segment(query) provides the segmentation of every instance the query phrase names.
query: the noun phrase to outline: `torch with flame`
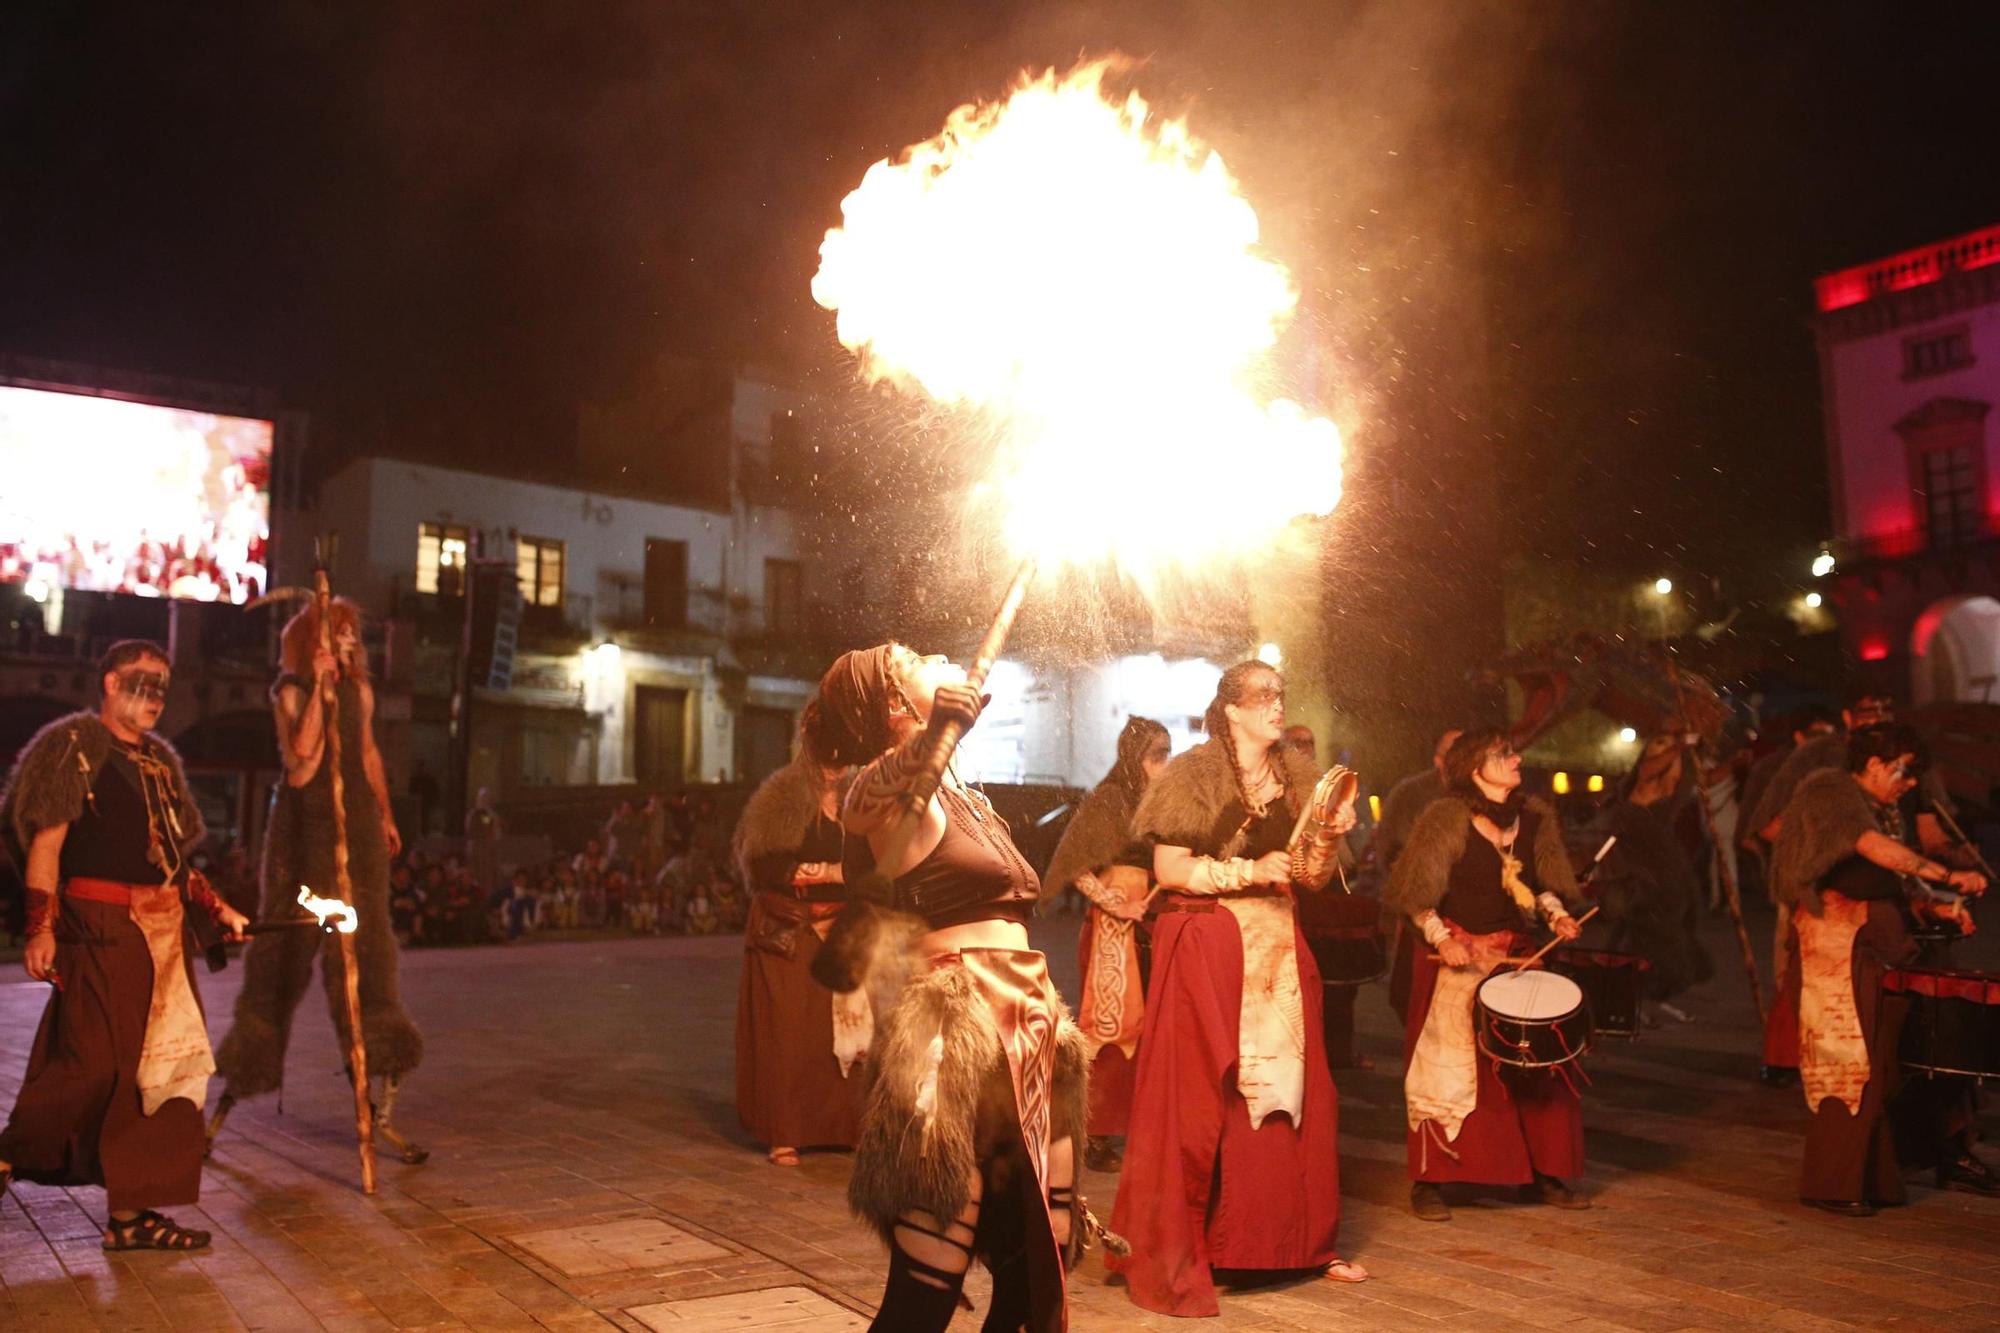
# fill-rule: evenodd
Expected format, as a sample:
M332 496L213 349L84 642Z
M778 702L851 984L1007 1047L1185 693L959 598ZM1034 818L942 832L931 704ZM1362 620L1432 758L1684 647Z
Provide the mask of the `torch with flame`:
M326 899L313 894L308 886L301 884L298 899L299 904L314 916L322 928L331 933L351 934L357 929L358 919L351 905L339 899Z
M1340 433L1332 422L1264 392L1271 353L1299 298L1285 267L1259 250L1259 220L1220 157L1200 143L1181 120L1158 118L1135 91L1119 100L1103 86L1124 62L1099 61L1021 81L1005 101L960 106L936 137L872 166L842 204L842 225L826 234L812 290L869 378L979 416L994 444L979 498L997 504L1003 537L1022 564L968 676L981 685L1038 566L1113 560L1125 574L1145 582L1169 567L1197 572L1269 546L1293 518L1330 513L1341 497ZM940 738L931 766L941 772L957 737ZM1137 520L1119 522L1105 510L1109 496Z

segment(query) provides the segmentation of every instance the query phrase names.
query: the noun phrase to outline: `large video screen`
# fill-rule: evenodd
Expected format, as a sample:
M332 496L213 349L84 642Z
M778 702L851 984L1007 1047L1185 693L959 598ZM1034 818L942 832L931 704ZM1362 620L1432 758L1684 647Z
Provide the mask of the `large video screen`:
M0 582L22 583L39 599L55 588L242 603L266 590L270 470L274 431L272 422L77 394L0 385Z

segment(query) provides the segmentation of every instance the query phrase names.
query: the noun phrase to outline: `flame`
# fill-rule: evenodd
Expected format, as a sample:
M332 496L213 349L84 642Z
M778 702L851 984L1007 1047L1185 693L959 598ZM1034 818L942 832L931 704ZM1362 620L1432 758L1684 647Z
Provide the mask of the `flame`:
M812 290L871 379L989 416L1000 443L978 500L1000 499L1004 534L1018 555L1049 561L1116 559L1133 571L1257 547L1294 517L1329 513L1341 497L1340 435L1334 424L1287 400L1263 401L1254 390L1298 298L1285 267L1259 252L1259 221L1219 156L1199 143L1180 120L1158 120L1136 92L1117 102L1102 88L1111 60L1023 80L1005 102L960 106L937 137L872 166L842 205L843 226L827 232Z
M308 886L301 884L297 902L318 919L324 927L330 917L338 917L332 927L341 933L355 933L359 922L352 906L342 900L321 898L311 892Z

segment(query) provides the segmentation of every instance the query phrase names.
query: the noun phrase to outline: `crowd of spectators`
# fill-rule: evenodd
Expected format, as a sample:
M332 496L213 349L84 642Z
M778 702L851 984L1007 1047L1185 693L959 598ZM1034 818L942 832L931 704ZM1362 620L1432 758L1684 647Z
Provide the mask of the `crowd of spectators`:
M466 854L429 855L416 846L405 850L391 869L390 896L393 927L405 944L421 946L513 941L538 933L561 931L619 931L642 935L676 934L701 935L742 930L749 900L737 880L722 834L675 819L663 798L619 802L599 830L576 851L563 850L530 864L505 865L493 852L504 830L484 792L468 818Z

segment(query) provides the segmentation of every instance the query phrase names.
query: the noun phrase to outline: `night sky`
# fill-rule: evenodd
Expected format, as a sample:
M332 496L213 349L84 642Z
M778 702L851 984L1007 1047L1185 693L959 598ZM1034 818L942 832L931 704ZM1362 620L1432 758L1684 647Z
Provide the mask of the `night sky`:
M1304 292L1297 372L1347 416L1358 467L1421 471L1482 442L1494 445L1506 545L1518 551L1717 576L1746 591L1795 569L1826 526L1810 301L1813 275L2000 220L1991 102L2000 10L1815 3L909 4L290 1L167 6L12 0L0 21L0 351L267 386L312 414L319 463L359 450L543 461L572 446L578 402L626 394L663 353L773 363L838 390L849 372L807 290L819 238L869 163L933 132L957 102L1004 93L1016 71L1119 50L1142 59L1133 84L1224 152Z

